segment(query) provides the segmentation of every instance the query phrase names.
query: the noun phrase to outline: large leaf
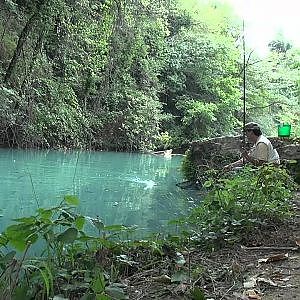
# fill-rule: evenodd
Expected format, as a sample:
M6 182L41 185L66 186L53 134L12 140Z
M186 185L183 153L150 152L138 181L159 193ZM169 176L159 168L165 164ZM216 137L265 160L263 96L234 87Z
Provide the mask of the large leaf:
M78 233L78 230L75 228L68 228L67 230L57 236L57 240L64 243L73 243L77 237Z
M92 285L92 289L96 294L100 294L100 293L104 292L105 288L105 281L103 273L99 273L97 277L93 280Z
M46 220L50 220L51 216L52 218L53 212L51 209L47 209L39 208L38 210L39 216L42 218L40 219Z
M12 239L14 240L10 240L9 242L11 245L12 246L17 250L22 252L26 249L27 241L23 239Z

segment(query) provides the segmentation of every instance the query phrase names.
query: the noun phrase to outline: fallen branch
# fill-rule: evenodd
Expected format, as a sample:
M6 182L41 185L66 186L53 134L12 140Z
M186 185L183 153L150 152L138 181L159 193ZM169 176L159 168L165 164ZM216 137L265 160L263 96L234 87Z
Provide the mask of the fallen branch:
M294 251L299 250L299 247L281 247L269 246L253 247L247 247L242 245L241 248L245 250L276 250L274 251L279 250L289 250Z

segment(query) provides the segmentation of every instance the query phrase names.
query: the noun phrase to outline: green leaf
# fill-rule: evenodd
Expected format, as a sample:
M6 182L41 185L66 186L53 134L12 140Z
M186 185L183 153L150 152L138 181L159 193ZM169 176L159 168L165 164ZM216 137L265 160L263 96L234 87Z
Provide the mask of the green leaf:
M16 224L8 226L6 229L5 233L8 239L11 240L15 240L24 239L35 232L32 228L32 226L31 224L19 223L21 224Z
M83 227L85 223L85 217L83 216L78 216L80 217L76 217L75 221L75 225L78 230L82 230Z
M46 293L47 297L48 298L50 294L50 282L48 277L46 273L47 272L45 272L41 269L39 269L40 272L42 276L43 280L45 284Z
M78 230L75 228L68 228L67 230L57 236L57 240L64 243L73 243L77 237L78 233Z
M105 281L103 273L99 273L97 277L93 280L92 285L92 289L95 293L99 294L103 292L104 292L105 288Z
M14 240L10 240L9 242L11 245L12 246L17 250L23 252L26 248L27 242L25 240L21 239L12 239Z
M48 266L45 271L43 270L39 267L35 265L31 264L26 264L22 266L26 269L34 269L39 271L41 275L45 285L46 295L47 293L47 298L49 297L50 293L50 289L52 286L52 280L53 278L51 272L50 273ZM48 272L49 278L47 275ZM46 266L45 263L44 266ZM34 262L33 260L32 262Z
M65 198L64 199L67 204L77 206L79 205L79 198L77 196L73 195L67 195L63 197Z
M196 300L204 300L206 299L204 293L200 288L196 287L192 292L192 296L193 298L191 299Z
M51 209L47 209L39 208L38 211L39 215L41 218L42 219L46 219L50 220L53 214L53 211Z

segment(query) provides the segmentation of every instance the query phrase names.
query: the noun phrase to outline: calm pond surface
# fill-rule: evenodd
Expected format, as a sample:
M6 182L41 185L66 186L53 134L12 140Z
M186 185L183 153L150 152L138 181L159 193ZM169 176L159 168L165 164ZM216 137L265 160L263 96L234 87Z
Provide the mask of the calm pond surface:
M128 225L138 225L142 232L155 232L164 230L168 220L173 219L185 213L191 208L198 197L195 192L180 189L175 184L183 180L180 173L181 156L173 156L169 158L148 154L107 152L72 152L0 149L0 227L1 231L10 223L12 218L32 215L38 207L48 208L57 204L62 200L64 195L71 194L77 195L81 201L78 209L82 214L92 217L98 216L106 225L119 224Z

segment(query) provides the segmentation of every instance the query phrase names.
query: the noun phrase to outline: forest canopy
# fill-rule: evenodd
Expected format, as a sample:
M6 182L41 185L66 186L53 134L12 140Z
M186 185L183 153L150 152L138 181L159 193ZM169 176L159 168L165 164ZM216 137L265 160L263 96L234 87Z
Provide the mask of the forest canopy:
M0 121L1 145L10 147L73 148L130 151L176 147L193 140L222 135L239 133L243 117L243 38L242 21L233 12L233 7L216 1L169 0L165 1L130 0L0 0ZM280 36L269 43L269 54L263 58L258 57L253 49L246 48L246 80L247 120L260 122L268 135L276 134L276 123L291 122L295 134L300 135L299 117L300 113L300 50Z

